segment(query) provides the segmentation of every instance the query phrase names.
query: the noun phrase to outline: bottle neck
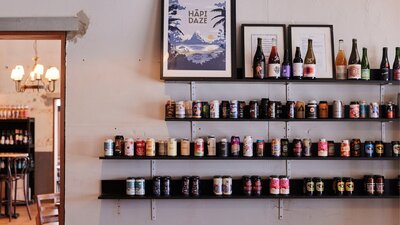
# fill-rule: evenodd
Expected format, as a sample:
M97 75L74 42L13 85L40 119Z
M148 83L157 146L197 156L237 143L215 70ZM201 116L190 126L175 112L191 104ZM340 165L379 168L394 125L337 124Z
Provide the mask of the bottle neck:
M311 51L313 47L312 46L312 40L308 40L308 49L311 49Z
M382 59L387 59L387 48L384 48L383 51Z
M365 47L363 50L363 56L366 57L367 57L367 49Z
M343 42L341 39L339 42L339 51L343 51Z
M356 51L357 49L357 42L355 41L353 41L352 51Z
M296 48L295 57L297 58L301 58L300 48L298 47Z
M396 58L399 58L400 60L400 47L397 47L396 50Z

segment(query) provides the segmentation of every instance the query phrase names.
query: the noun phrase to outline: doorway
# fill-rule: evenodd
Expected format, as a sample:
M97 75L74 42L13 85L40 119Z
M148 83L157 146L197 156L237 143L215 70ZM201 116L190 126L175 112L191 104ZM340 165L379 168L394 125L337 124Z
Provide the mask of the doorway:
M64 158L65 144L64 140L65 106L65 60L66 32L0 32L0 41L17 41L33 43L35 41L37 41L39 57L43 56L47 54L40 47L46 44L45 42L57 42L57 56L55 57L58 62L60 74L60 79L56 82L59 87L56 93L49 93L43 94L38 97L32 99L31 103L35 104L39 101L45 102L51 110L49 119L53 121L50 129L52 136L50 139L43 139L34 143L35 149L35 170L39 165L43 170L44 161L49 158L52 163L46 166L45 170L50 174L49 178L46 182L46 192L61 192L60 213L60 224L63 224L64 212L64 167L65 169ZM14 88L13 83L10 78L11 71L16 63L10 63L10 65L2 65L0 72L5 74L0 74L10 80L9 84ZM32 196L39 193L38 187L43 185L39 178L40 174L36 173L33 180L34 184L31 190ZM11 93L16 95L15 101L21 101L25 97L36 94L33 90L27 90L23 93ZM18 55L10 55L10 52L0 53L0 64L3 58L18 58ZM30 58L34 55L33 51L28 51L22 54L20 53L14 53L24 57L28 56ZM46 152L44 149L48 141L52 143L51 152ZM0 105L2 105L2 100L6 100L7 96L2 98L1 94L2 90L0 88ZM42 130L35 123L36 139L38 132ZM31 109L32 114L38 113L35 108ZM35 213L31 224L35 224ZM18 223L18 219L11 221L11 225L14 222ZM36 151L41 149L43 150L38 153ZM36 123L40 118L35 119Z

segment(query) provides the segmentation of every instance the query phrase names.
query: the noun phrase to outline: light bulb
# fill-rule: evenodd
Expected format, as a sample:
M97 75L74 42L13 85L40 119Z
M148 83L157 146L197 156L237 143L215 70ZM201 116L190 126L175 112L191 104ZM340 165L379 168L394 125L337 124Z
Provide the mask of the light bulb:
M50 67L46 72L45 78L49 80L50 81L54 81L59 79L60 78L60 74L59 70L55 67Z
M23 66L19 65L17 65L12 71L11 75L11 79L12 79L16 81L21 81L24 75L24 70Z

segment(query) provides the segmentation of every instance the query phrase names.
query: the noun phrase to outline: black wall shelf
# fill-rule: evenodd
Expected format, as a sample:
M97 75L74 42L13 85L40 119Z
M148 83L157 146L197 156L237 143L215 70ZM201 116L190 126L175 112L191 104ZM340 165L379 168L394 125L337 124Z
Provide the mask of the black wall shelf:
M374 118L354 119L347 118L337 119L331 119L333 118L327 119L283 119L285 118L279 119L263 119L265 118L253 119L248 118L242 119L234 119L230 118L224 119L220 118L216 119L206 118L199 119L191 118L165 118L165 121L186 122L202 122L200 121L209 122L391 122L400 121L400 118L386 119L387 118L372 119Z
M325 190L323 196L307 196L302 193L303 187L303 179L290 179L290 195L270 195L268 181L264 179L262 181L263 188L261 196L246 196L242 194L242 182L238 179L234 179L232 183L232 195L228 196L217 196L213 194L213 180L209 179L202 179L200 182L200 196L196 197L190 196L184 196L180 194L182 184L182 180L171 180L170 186L171 192L171 196L156 196L152 195L152 180L146 180L145 189L146 187L146 196L129 196L125 194L126 190L126 180L101 180L101 194L97 199L127 199L132 200L155 199L189 199L193 200L208 199L277 199L400 199L400 197L397 193L397 179L385 179L384 190L384 194L380 196L373 195L373 196L366 195L363 190L364 186L362 179L353 179L355 187L353 195L349 196L345 195L341 196L334 195L332 188L331 189L333 183L332 179L324 179Z

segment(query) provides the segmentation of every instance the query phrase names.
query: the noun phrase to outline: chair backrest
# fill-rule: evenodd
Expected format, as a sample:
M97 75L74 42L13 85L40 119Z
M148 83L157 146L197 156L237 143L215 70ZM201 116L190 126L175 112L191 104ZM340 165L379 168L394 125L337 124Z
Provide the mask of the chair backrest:
M47 194L37 195L36 198L38 214L37 219L38 225L41 225L49 223L59 222L59 207L58 202L59 204L60 194L58 193L53 193L51 194Z

